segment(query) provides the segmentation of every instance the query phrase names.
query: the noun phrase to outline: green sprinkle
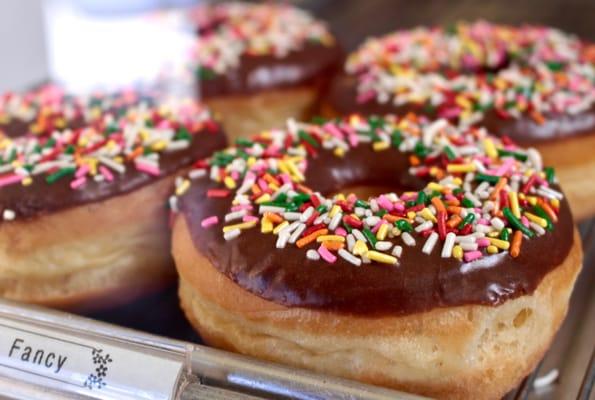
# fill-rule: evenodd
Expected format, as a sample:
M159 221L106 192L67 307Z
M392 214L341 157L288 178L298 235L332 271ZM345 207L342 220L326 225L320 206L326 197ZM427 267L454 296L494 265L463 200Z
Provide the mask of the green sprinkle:
M423 145L422 141L418 141L415 146L414 149L414 153L418 156L422 158L425 158L430 152L430 150Z
M301 193L295 196L292 199L293 202L300 205L310 200L310 195Z
M68 155L74 154L75 150L75 147L72 145L68 145L65 150L65 154L70 154Z
M509 156L513 157L518 160L524 162L527 160L527 155L520 153L501 149L497 149L499 157L504 157Z
M500 233L499 238L500 236L500 239L505 241L509 241L509 232L508 228L504 228Z
M549 230L553 230L553 225L549 216L546 212L541 206L537 205L533 207L535 214L544 219L547 221L547 227L545 227Z
M244 138L237 138L235 142L236 146L243 147L251 147L253 144L253 142L248 139Z
M548 61L549 62L545 62L545 63L550 70L555 72L558 71L562 70L562 69L564 65L562 62Z
M481 182L485 181L490 183L495 184L500 180L500 177L498 176L491 175L480 173L478 173L475 178L476 181L480 181Z
M298 133L298 137L302 140L307 142L314 147L317 148L319 147L319 143L309 134L303 130L300 130Z
M547 181L551 184L554 183L555 177L555 171L553 167L546 167L544 169L546 176Z
M464 198L461 203L466 208L473 208L474 206L473 202L467 198Z
M326 123L327 121L327 119L321 116L313 116L311 120L312 122L313 123L317 125L322 125Z
M386 214L388 213L388 211L384 209L381 209L377 214L377 216L382 217Z
M197 74L200 80L210 80L215 79L216 75L215 71L209 68L205 67L201 67L199 66L196 71Z
M366 202L359 199L357 201L356 199L355 206L357 207L366 208L366 209L370 208L369 204Z
M75 172L76 168L74 167L65 167L46 177L46 181L48 184L52 184L58 180L68 175L76 173Z
M191 138L191 136L187 129L183 126L181 126L176 133L175 138L175 140L190 140Z
M395 225L400 231L405 232L409 232L413 231L413 228L409 222L403 219L398 219L400 220L395 221Z
M418 194L417 199L415 203L417 205L426 204L427 200L427 196L426 195L423 191L419 191Z
M397 147L399 147L402 142L403 139L402 134L400 130L397 129L393 131L391 135L391 142L392 146Z
M325 213L328 209L325 205L321 205L317 207L316 210L321 214Z
M53 147L56 143L56 141L53 137L46 141L46 142L43 147L44 148L49 148Z
M462 229L467 225L472 224L475 219L475 214L473 213L469 213L458 226L458 229Z
M363 232L363 234L371 245L373 246L374 248L377 240L375 236L368 228L364 228L362 232Z
M449 160L452 160L456 159L456 156L454 152L450 146L445 146L444 149L444 151L446 155Z
M530 238L534 237L535 235L531 230L524 226L520 220L516 217L513 214L510 208L506 207L502 210L504 215L507 219L508 219L509 223L515 228L519 230L524 234Z

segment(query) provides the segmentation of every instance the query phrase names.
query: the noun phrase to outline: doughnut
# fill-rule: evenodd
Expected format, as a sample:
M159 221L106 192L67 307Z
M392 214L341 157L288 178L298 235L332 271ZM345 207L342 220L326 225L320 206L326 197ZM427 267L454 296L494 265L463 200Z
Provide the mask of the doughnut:
M208 344L261 358L432 397L499 399L533 369L543 355L566 314L569 296L581 267L582 249L569 207L552 168L544 167L538 151L517 146L511 139L492 136L485 128L456 126L443 119L435 120L411 114L404 116L366 117L354 115L342 119L304 123L289 120L286 128L265 131L194 164L193 176L180 179L176 188L178 210L173 219L172 252L180 278L179 294L185 314ZM341 188L367 189L371 196L358 196Z
M293 117L306 118L312 112L319 95L340 63L341 52L333 37L323 22L315 19L307 12L286 4L255 4L236 2L226 2L217 4L197 6L190 14L190 19L198 34L198 40L190 58L190 64L198 79L198 95L221 119L226 132L233 137L256 133L271 126L283 126L287 118Z
M24 94L12 93L0 96L0 297L64 308L86 310L115 306L175 280L175 270L169 254L168 197L176 175L187 171L196 158L204 157L227 144L225 137L204 106L185 100L169 101L130 92L80 97L66 94L57 86L45 86Z
M591 200L595 194L595 186L591 185L588 177L595 172L595 156L591 150L595 145L595 47L571 35L552 28L537 26L510 27L481 22L461 23L448 28L419 28L395 32L382 37L369 39L348 57L343 73L334 80L322 107L326 116L346 114L357 112L368 115L390 113L405 114L411 110L435 118L446 118L463 126L478 124L497 135L506 135L521 145L538 149L547 163L556 167L576 218L583 219L595 213L595 204Z

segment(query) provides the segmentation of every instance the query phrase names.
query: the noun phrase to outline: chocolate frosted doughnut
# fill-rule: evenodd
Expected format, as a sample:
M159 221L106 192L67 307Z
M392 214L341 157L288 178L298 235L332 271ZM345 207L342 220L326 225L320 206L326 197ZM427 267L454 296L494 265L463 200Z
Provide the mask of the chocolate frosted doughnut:
M593 46L556 29L536 26L514 27L478 22L470 24L461 23L449 28L417 28L370 39L348 57L344 73L334 80L324 106L326 114L348 114L354 112L373 114L396 113L402 115L412 111L436 118L447 118L463 126L478 124L499 135L506 135L524 146L536 146L547 162L556 167L577 217L582 218L593 213L591 186L584 179L595 167L595 159L589 150L595 143L595 74Z
M13 94L4 96L0 116L0 261L0 294L6 298L63 306L102 306L106 300L110 303L123 301L148 289L163 285L173 273L167 253L167 211L168 187L173 184L174 174L184 172L197 157L203 157L226 145L225 137L204 107L192 101L163 101L131 92L83 97L64 95L59 89L47 87L23 95Z
M190 15L191 22L196 28L198 39L191 57L191 65L198 79L199 96L216 112L222 116L225 130L234 137L255 133L269 126L282 126L288 117L306 117L311 112L321 90L325 88L330 76L339 66L341 52L333 37L323 23L300 9L284 4L265 4L261 5L235 2L198 6Z
M196 164L191 177L177 181L178 211L174 224L173 253L181 279L180 294L185 313L207 341L222 347L307 368L433 396L497 398L515 386L541 357L565 315L568 297L580 267L581 251L570 211L552 168L544 167L539 152L488 134L484 128L457 128L444 119L433 121L411 114L405 117L363 118L357 116L318 125L289 121L287 128L267 131ZM366 198L334 192L357 185L391 187L403 190ZM479 385L489 375L491 383Z

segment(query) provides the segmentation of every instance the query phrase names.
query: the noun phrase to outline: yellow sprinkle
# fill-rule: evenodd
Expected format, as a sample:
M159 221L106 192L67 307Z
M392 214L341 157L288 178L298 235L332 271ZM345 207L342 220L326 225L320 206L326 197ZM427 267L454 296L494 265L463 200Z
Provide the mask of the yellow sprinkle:
M338 235L321 235L316 238L317 242L331 241L344 242L345 242L345 237Z
M456 97L456 100L455 100L458 105L465 109L471 108L471 104L468 99L461 95L460 95Z
M266 218L262 218L261 223L261 232L264 233L269 233L273 231L273 224L269 219L265 217Z
M232 177L230 176L226 176L224 179L224 183L227 188L230 189L234 189L236 188L236 184Z
M509 194L510 207L512 212L515 217L519 218L521 217L520 212L520 210L518 200L517 192L510 191Z
M498 155L496 148L492 140L488 138L484 140L484 148L487 155L492 159L497 159Z
M476 166L473 164L449 164L447 167L447 171L452 173L463 172L473 172L476 170Z
M231 225L230 225L223 227L223 233L231 231L235 229L240 229L240 230L254 227L256 225L257 221L248 221L250 222L245 222L237 224Z
M398 228L394 227L391 230L391 234L396 237L397 235L398 237L401 233L401 232Z
M412 220L413 219L415 218L416 214L414 211L409 211L407 214L408 219Z
M342 193L340 193L336 195L337 200L345 200L345 195Z
M462 184L463 183L461 178L457 177L456 177L453 179L453 183L458 186L461 186Z
M257 199L256 200L255 202L256 204L260 204L271 200L271 196L267 193L265 193Z
M500 249L504 250L508 250L510 246L510 242L495 238L488 237L488 239L492 245Z
M463 256L463 250L461 246L457 245L455 246L454 247L452 253L453 257L454 257L459 260L462 260Z
M527 199L529 203L533 206L535 206L537 203L537 197L533 196L527 196Z
M525 212L524 215L531 221L536 223L540 226L544 228L548 227L546 226L548 225L546 220L545 219L531 213L527 212Z
M289 223L288 221L284 221L278 225L273 230L273 234L277 234L283 229L290 224Z
M553 207L558 208L560 207L560 203L559 200L554 198L555 199L551 199L550 202Z
M27 176L29 177L25 177L21 182L21 183L23 186L27 186L31 185L33 181L31 177Z
M420 215L427 220L431 220L433 222L437 222L437 220L436 218L428 208L426 207L420 211Z
M388 149L390 147L390 143L386 141L378 141L373 143L373 150L377 152L380 151Z
M190 181L186 179L184 179L181 183L181 184L177 186L175 192L177 196L181 196L182 195L189 189L190 185Z
M372 250L365 253L365 256L371 260L376 261L381 263L392 264L396 264L398 260L397 259L396 257L385 254L377 251Z
M341 207L337 205L334 205L329 213L329 217L331 218L341 210Z
M444 189L442 185L439 184L434 182L429 182L431 183L428 183L427 187L429 190L441 192Z
M166 148L167 147L167 143L163 140L160 140L156 142L151 146L152 150L156 151L160 151Z
M383 240L385 239L388 232L388 224L385 223L381 225L378 230L376 236L378 240Z
M494 254L498 253L498 248L495 246L491 245L486 248L488 249L486 249L489 254Z
M495 238L499 236L499 232L497 231L494 231L487 233L487 236L490 238Z
M364 241L360 240L357 240L353 248L352 253L359 256L364 254L368 252L368 250L367 246Z
M344 149L340 147L336 147L333 153L337 157L343 157L345 155L345 151Z
M256 162L256 158L252 156L250 157L249 157L247 161L247 165L248 167L252 167L255 163Z
M298 167L294 164L292 160L286 160L285 164L288 168L297 181L300 182L304 181L305 179L304 175L299 171Z

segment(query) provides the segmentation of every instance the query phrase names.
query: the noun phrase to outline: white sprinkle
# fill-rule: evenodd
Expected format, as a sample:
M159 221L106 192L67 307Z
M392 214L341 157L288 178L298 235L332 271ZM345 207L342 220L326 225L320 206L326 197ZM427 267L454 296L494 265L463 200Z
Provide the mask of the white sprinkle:
M528 160L534 168L535 170L540 171L541 171L543 167L542 160L540 153L535 149L530 147L527 151Z
M488 225L478 224L474 226L476 227L475 228L476 232L487 233L491 232L492 231L492 227Z
M319 254L316 250L311 249L307 251L306 255L307 259L316 261L320 259L320 255Z
M242 218L244 216L245 216L247 211L245 210L238 210L240 211L231 212L225 215L224 219L227 222Z
M241 234L241 230L236 228L230 231L224 233L224 239L227 241L232 240L236 238Z
M422 252L430 255L438 239L438 235L436 232L432 232L426 241L422 249Z
M328 227L329 230L334 231L338 226L340 222L342 217L342 213L340 212L339 212L334 215L329 224Z
M465 197L471 201L474 205L475 207L479 207L483 204L481 202L476 196L469 192L465 192Z
M16 214L13 210L9 209L5 209L3 212L3 219L6 221L11 221L15 219L16 215Z
M168 200L170 210L176 213L179 212L178 203L178 197L176 196L170 196Z
M278 213L283 213L285 212L285 208L276 206L261 205L259 208L259 214L264 214L265 212Z
M530 222L530 224L529 224L532 229L537 232L538 236L541 236L545 234L545 232L544 228L534 222Z
M465 242L461 242L460 245L463 250L468 251L474 251L478 249L478 245L477 243Z
M121 174L123 174L124 173L126 169L124 165L118 163L106 157L101 156L97 158L100 162L108 167Z
M314 208L310 206L301 214L300 218L299 218L301 222L306 222L312 215L314 211Z
M306 225L302 223L300 223L296 229L293 232L289 238L289 243L295 243L306 228Z
M276 247L277 249L281 249L285 247L288 240L290 236L289 233L285 232L280 232L277 239L276 243Z
M365 220L364 221L366 225L374 227L378 222L380 222L380 218L376 216L372 216L365 218Z
M353 236L354 234L355 239L360 240L364 242L367 242L367 240L363 234L362 232L357 229L353 229L352 232Z
M392 251L392 255L396 257L401 257L403 249L402 246L398 245L394 247Z
M299 221L295 221L293 222L279 231L279 235L283 234L287 234L288 235L294 231L300 224L300 222Z
M503 221L499 218L497 217L495 217L490 220L491 224L495 229L499 231L503 229L504 229L505 225Z
M424 231L433 227L433 222L428 220L421 224L416 227L415 230L416 232L420 232Z
M289 221L293 221L300 220L302 214L301 214L298 212L285 212L283 215L284 219L288 220Z
M542 376L535 379L533 383L534 388L541 388L549 386L554 383L557 379L559 375L559 373L558 369L553 369L546 374Z
M389 241L377 241L375 245L375 249L379 251L387 251L391 249L392 245L393 244Z
M554 198L560 200L564 199L562 193L550 188L542 186L538 190L537 188L537 193L549 198Z
M448 232L446 236L444 244L442 249L441 256L443 258L450 258L452 254L452 250L454 246L456 235L456 234L452 232Z
M347 246L347 247L350 252L352 251L356 241L354 235L350 233L351 234L348 234L346 238Z
M433 123L426 128L423 133L423 142L424 146L429 147L432 145L433 138L437 133L448 125L448 121L444 119L439 119Z
M362 261L358 258L346 250L342 248L338 250L338 255L350 263L356 266L360 266Z
M401 236L405 244L409 246L415 246L416 242L414 238L407 232L403 232Z

